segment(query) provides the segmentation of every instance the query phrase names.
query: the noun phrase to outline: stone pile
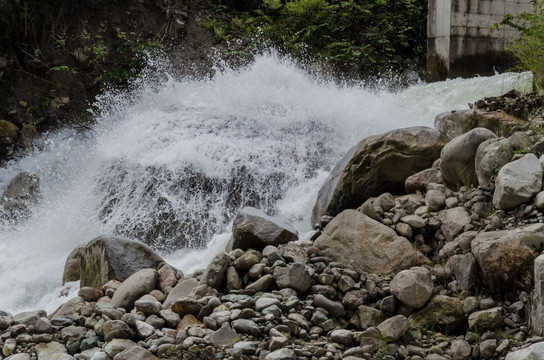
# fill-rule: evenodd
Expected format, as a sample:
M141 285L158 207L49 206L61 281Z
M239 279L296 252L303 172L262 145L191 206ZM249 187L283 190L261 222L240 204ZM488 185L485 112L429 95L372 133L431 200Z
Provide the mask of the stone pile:
M544 273L544 257L535 258L544 247L544 195L542 181L541 135L531 123L500 138L495 130L504 126L492 121L492 129L470 126L470 121L455 127L449 123L436 126L440 129L463 129L463 133L452 138L429 128L402 129L363 140L340 162L322 188L313 213L315 224L313 235L303 240L292 227L253 208L243 208L234 221L233 236L228 248L216 255L206 269L187 276L169 265L148 248L126 240L102 237L74 250L66 263L64 281L82 279L80 293L51 314L40 311L17 314L0 313L2 358L13 360L196 359L364 359L453 360L482 359L544 359L542 278ZM414 158L406 155L414 148ZM420 134L426 140L416 143Z

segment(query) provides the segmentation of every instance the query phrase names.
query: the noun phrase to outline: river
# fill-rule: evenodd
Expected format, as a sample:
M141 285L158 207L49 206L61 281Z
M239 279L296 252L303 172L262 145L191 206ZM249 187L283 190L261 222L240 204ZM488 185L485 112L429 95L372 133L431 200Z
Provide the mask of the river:
M165 73L142 82L130 93L110 93L102 95L97 104L102 110L92 130L81 133L69 128L49 135L28 155L0 169L0 192L21 170L35 173L40 177L41 197L28 219L17 224L0 226L0 309L13 313L36 309L51 311L77 291L77 284L60 285L65 258L74 248L101 234L114 234L144 241L162 253L169 262L186 272L205 267L210 259L224 247L229 238L231 222L238 209L245 205L255 206L292 223L303 237L311 230L310 215L317 193L328 172L349 148L365 137L397 128L418 125L433 126L434 116L443 111L468 108L467 104L487 96L496 96L514 88L526 91L531 84L527 74L508 74L427 84L420 82L406 89L391 91L392 84L340 84L310 75L290 60L270 54L257 57L251 65L242 69L226 69L206 79L176 79Z

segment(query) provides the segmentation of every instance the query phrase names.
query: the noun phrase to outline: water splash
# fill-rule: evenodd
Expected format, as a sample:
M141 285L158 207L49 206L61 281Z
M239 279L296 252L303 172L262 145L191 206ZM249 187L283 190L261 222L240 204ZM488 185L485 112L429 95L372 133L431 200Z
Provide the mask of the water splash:
M14 227L0 229L0 291L6 295L0 298L0 309L13 312L42 307L50 312L58 302L59 287L65 258L74 247L102 234L117 234L145 241L168 256L168 261L186 271L204 267L212 256L223 247L229 237L229 224L239 208L246 205L255 206L295 224L301 233L310 230L309 218L317 192L328 172L346 150L364 137L396 128L417 125L431 126L437 112L466 108L466 104L486 96L498 95L514 87L521 89L531 85L526 75L511 74L465 80L454 80L428 85L422 83L402 91L392 92L363 84L343 85L310 76L289 60L273 55L261 55L247 68L219 72L211 79L177 79L159 75L160 81L145 82L130 94L105 94L97 103L103 110L92 132L77 134L64 130L50 136L38 151L0 170L0 190L20 171L34 172L40 177L42 195L29 220Z

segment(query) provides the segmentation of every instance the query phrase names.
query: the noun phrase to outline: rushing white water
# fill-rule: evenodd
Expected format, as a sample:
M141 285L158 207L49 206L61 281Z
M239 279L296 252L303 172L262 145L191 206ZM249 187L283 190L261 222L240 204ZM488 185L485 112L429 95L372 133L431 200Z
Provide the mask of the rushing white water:
M291 222L303 233L310 230L309 218L316 195L329 170L348 148L366 136L396 128L417 125L432 126L435 115L446 110L467 108L467 104L483 97L498 95L514 88L525 90L529 85L528 75L510 74L413 86L403 91L393 92L367 87L363 84L344 86L309 76L290 61L271 55L257 57L253 64L241 70L226 70L209 79L195 80L177 80L167 77L163 83L144 84L131 94L105 95L98 103L105 108L93 130L81 135L67 129L52 135L33 153L0 169L0 192L19 171L35 172L41 179L41 200L33 207L31 217L17 225L0 227L0 309L12 312L41 308L51 311L67 298L59 298L61 277L65 259L73 248L101 234L115 234L142 240L165 254L169 262L185 271L201 268L224 246L229 237L229 224L239 208L245 205L255 206Z

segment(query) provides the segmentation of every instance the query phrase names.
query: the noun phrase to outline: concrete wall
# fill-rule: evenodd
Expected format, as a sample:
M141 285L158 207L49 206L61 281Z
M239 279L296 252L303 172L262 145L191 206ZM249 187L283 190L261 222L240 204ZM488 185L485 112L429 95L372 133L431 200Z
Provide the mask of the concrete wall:
M512 59L505 50L505 45L513 40L520 34L515 30L502 25L499 29L491 29L493 24L500 23L506 13L516 15L522 12L530 12L534 10L534 3L529 0L429 0L427 30L427 68L429 80L434 81L450 78L492 74L496 71L506 71L512 64Z

